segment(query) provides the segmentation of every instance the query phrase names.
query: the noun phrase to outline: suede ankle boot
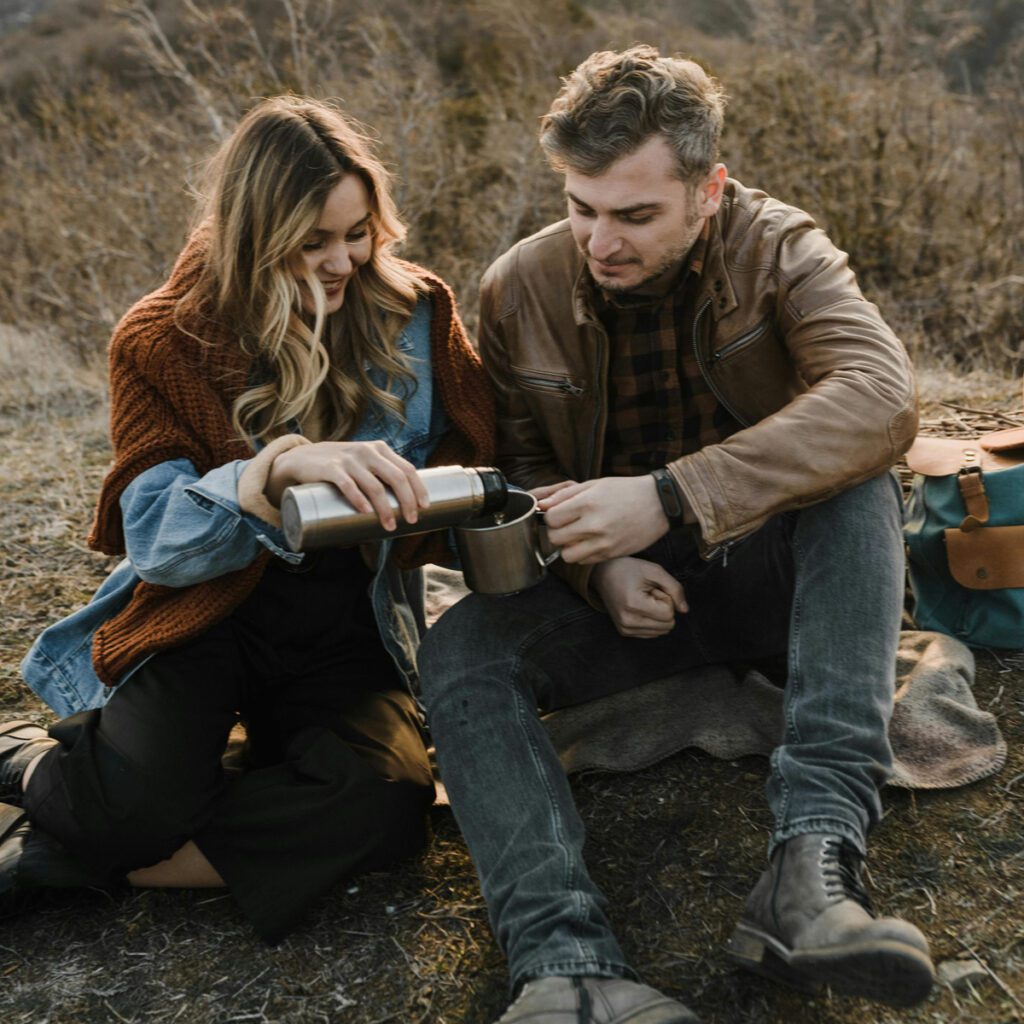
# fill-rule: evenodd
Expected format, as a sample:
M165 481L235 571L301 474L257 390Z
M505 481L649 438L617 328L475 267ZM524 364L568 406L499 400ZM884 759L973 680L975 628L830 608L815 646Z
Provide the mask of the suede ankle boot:
M26 769L40 754L56 746L57 742L49 737L46 730L27 721L14 721L0 725L0 802L20 806L22 802L22 779Z
M910 923L894 918L876 918L859 876L863 860L853 845L838 835L806 834L791 839L775 849L770 866L763 874L748 899L744 912L729 942L729 957L740 966L808 991L827 984L836 991L903 1007L916 1005L927 997L935 980L926 937Z
M700 1024L699 1019L685 1006L648 986L621 978L593 978L552 976L528 982L497 1024Z

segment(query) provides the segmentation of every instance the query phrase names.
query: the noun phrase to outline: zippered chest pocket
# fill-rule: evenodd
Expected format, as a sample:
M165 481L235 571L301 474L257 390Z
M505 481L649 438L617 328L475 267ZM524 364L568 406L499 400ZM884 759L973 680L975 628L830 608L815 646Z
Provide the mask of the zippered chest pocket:
M760 322L714 351L711 356L711 361L713 365L736 354L763 339L770 333L771 324L770 317L766 316Z
M584 379L572 377L567 374L512 366L511 370L514 381L521 389L558 398L579 398L586 390Z

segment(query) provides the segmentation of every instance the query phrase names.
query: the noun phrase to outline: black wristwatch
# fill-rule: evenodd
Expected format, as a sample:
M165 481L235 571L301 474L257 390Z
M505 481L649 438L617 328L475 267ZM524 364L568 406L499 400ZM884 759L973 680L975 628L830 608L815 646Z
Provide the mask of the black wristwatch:
M658 495L665 515L672 529L684 525L684 504L674 480L668 470L664 468L659 468L651 472L656 484Z

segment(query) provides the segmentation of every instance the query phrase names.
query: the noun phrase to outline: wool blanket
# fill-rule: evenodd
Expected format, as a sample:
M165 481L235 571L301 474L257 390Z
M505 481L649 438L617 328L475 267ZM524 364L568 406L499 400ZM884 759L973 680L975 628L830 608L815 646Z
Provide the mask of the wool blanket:
M783 690L755 670L739 674L721 665L696 668L574 707L559 709L541 718L566 771L636 771L692 746L722 759L769 754L783 739ZM977 706L972 690L975 669L972 651L955 638L936 632L904 631L901 635L896 670L895 706L889 732L894 754L894 772L888 784L909 789L941 789L961 786L998 773L1006 761L1007 749L994 715ZM428 618L432 620L467 592L459 573L430 566L428 570Z

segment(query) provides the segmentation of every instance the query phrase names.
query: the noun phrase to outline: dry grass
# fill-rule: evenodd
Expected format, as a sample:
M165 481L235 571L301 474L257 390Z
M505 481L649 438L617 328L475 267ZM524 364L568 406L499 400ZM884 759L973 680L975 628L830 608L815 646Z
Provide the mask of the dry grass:
M174 64L138 0L48 0L46 16L17 36L0 38L0 231L7 267L0 317L25 329L0 328L0 559L0 717L51 717L20 681L17 664L40 629L87 600L112 563L84 548L91 508L108 456L100 353L116 316L162 276L182 240L189 204L183 189L218 134L254 97L288 89L343 97L349 111L378 127L412 228L407 253L446 275L471 312L478 273L507 244L560 214L558 187L529 141L559 77L592 49L647 40L702 56L734 94L724 156L739 178L808 207L858 258L863 281L920 360L927 423L938 430L977 429L982 419L944 404L1021 415L1020 384L1003 371L1021 365L1020 215L1024 207L1019 33L1008 32L988 62L963 57L987 38L971 19L1000 5L933 0L917 5L795 0L709 5L643 0L347 0L211 0L193 5L153 3ZM812 1001L732 971L721 947L762 864L769 821L763 797L764 760L723 763L691 751L629 776L592 775L574 782L589 834L589 858L628 956L648 980L693 1005L708 1024L861 1024L865 1021L994 1024L1024 1019L1024 832L1020 827L1024 766L1024 657L980 653L975 695L999 720L1011 752L1001 776L950 793L888 793L870 864L877 903L922 925L938 960L972 958L985 966L973 988L939 988L925 1007L899 1013L825 995ZM467 854L448 809L437 807L430 848L399 871L365 877L329 895L301 929L275 950L260 945L227 896L188 892L73 893L0 920L0 1020L8 1024L293 1022L487 1024L504 1008L506 979ZM942 76L955 61L988 72L970 91L948 91Z
M1024 889L1024 833L1020 827L1024 766L1024 657L981 653L976 688L979 704L997 715L1011 752L1001 776L949 793L886 793L886 818L875 836L871 866L875 899L884 910L913 918L929 936L937 960L975 959L985 966L980 980L958 992L941 985L926 1006L903 1013L826 995L812 1000L742 975L728 966L721 948L763 860L770 820L762 794L767 764L757 757L727 764L691 750L633 776L591 775L574 783L589 835L588 857L609 900L612 920L631 960L650 982L692 1004L708 1024L848 1024L908 1022L998 1024L1020 1019L1024 997L1024 928L1018 910ZM491 935L472 866L448 808L436 807L433 842L422 856L397 871L366 876L330 894L296 933L274 950L261 945L227 896L205 892L69 893L0 920L0 1018L7 1024L296 1022L486 1024L497 1017L506 999L505 965ZM18 681L17 663L38 630L86 599L110 564L82 547L90 506L107 459L102 377L95 369L76 367L61 346L8 330L0 332L0 468L8 490L2 507L3 611L0 627L0 714L49 721L48 712ZM951 377L937 371L922 373L929 415L946 416L936 397L1012 415L1021 413L1018 386L1004 377Z

